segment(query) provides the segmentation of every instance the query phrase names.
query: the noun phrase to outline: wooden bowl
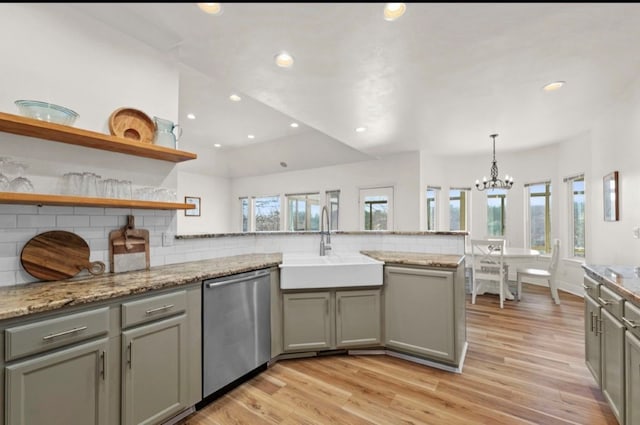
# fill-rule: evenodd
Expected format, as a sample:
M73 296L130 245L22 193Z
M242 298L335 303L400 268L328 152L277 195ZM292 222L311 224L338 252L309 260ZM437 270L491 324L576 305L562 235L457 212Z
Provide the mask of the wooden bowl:
M143 112L139 110L125 107L117 109L109 116L109 129L112 135L131 140L143 143L152 144L155 132L155 124L153 120Z

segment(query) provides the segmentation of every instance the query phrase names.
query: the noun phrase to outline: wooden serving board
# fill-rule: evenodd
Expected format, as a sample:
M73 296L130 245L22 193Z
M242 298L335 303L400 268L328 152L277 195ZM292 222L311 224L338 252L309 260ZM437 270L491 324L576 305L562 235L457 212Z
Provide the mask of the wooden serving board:
M20 257L21 263L26 272L39 279L50 281L66 279L74 276L84 269L93 274L100 274L104 272L105 266L101 261L90 262L90 249L85 240L76 234L65 231L49 231L38 235L29 240L23 248Z
M154 139L155 131L155 124L151 118L141 111L133 108L120 108L113 111L109 118L109 129L112 135L144 143L152 144Z
M124 228L111 231L109 237L110 272L115 273L137 270L149 269L150 265L149 240L149 231L144 229L136 229L134 223L134 216L128 215L128 223Z

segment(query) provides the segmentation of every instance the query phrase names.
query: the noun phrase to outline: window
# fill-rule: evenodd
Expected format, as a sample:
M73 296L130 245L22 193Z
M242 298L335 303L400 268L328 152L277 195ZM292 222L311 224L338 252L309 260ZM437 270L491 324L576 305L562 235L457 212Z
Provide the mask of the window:
M330 218L330 226L331 230L338 230L339 228L338 224L339 214L339 202L340 190L333 190L331 191L326 191L326 206L327 206Z
M360 189L361 221L361 230L393 230L393 187L380 187L382 188Z
M290 194L286 195L287 211L287 230L292 231L300 231L319 230L320 226L320 193L307 193L305 194Z
M506 190L502 189L493 189L488 191L487 196L487 236L505 236L505 224L506 202Z
M278 231L280 228L280 196L272 196L270 197L266 197L254 198L255 229L255 231Z
M440 188L428 186L426 192L426 212L427 230L436 230L437 222L437 201L438 195Z
M585 184L584 175L581 174L576 176L565 178L564 181L568 186L570 214L568 214L569 218L569 239L570 243L569 250L569 256L585 258Z
M449 191L449 212L450 230L458 230L463 231L467 230L467 201L470 188L451 188Z
M250 203L248 197L241 197L240 199L241 205L242 223L241 232L250 232Z
M538 183L524 184L528 191L528 235L530 248L536 250L547 253L551 251L550 231L551 225L550 221L551 195L551 183L547 181Z

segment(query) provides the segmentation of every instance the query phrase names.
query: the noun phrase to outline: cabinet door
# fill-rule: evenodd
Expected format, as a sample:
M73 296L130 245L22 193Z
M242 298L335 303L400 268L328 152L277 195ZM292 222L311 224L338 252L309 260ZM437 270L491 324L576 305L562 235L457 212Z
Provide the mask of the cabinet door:
M122 424L155 424L185 408L187 396L187 379L186 314L172 318L131 329L123 332L123 341L122 365L123 369L122 392Z
M17 363L6 367L6 403L7 425L76 425L107 424L108 417L107 406L108 389L106 375L108 342L107 338L84 344Z
M584 298L585 312L584 316L585 324L585 362L587 366L599 387L601 384L601 342L599 322L600 318L600 306L594 299L587 295Z
M379 345L381 341L380 290L358 290L356 291L340 291L336 292L336 346L340 348L374 345Z
M601 388L603 393L619 423L624 424L624 348L624 337L625 329L622 323L607 311L601 308L601 325L602 329L601 340L601 363L602 367L601 374Z
M385 267L385 346L403 351L439 360L455 361L455 332L453 272L394 267Z
M640 339L627 331L625 336L626 344L625 350L626 364L625 371L626 391L625 395L626 403L626 425L640 425L640 405L638 401L640 400Z
M330 292L288 293L283 295L284 345L284 351L311 351L331 348Z

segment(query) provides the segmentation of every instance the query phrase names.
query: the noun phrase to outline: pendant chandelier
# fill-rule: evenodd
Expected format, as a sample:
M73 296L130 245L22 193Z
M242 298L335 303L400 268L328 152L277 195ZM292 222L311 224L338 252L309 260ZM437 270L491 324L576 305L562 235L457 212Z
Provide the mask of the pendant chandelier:
M486 177L483 177L483 181L476 180L475 185L478 190L483 191L487 189L510 189L513 185L513 176L505 175L504 181L498 178L498 171L497 162L495 158L495 139L499 134L493 134L489 136L493 139L493 159L490 174L491 172L491 177L488 181Z

